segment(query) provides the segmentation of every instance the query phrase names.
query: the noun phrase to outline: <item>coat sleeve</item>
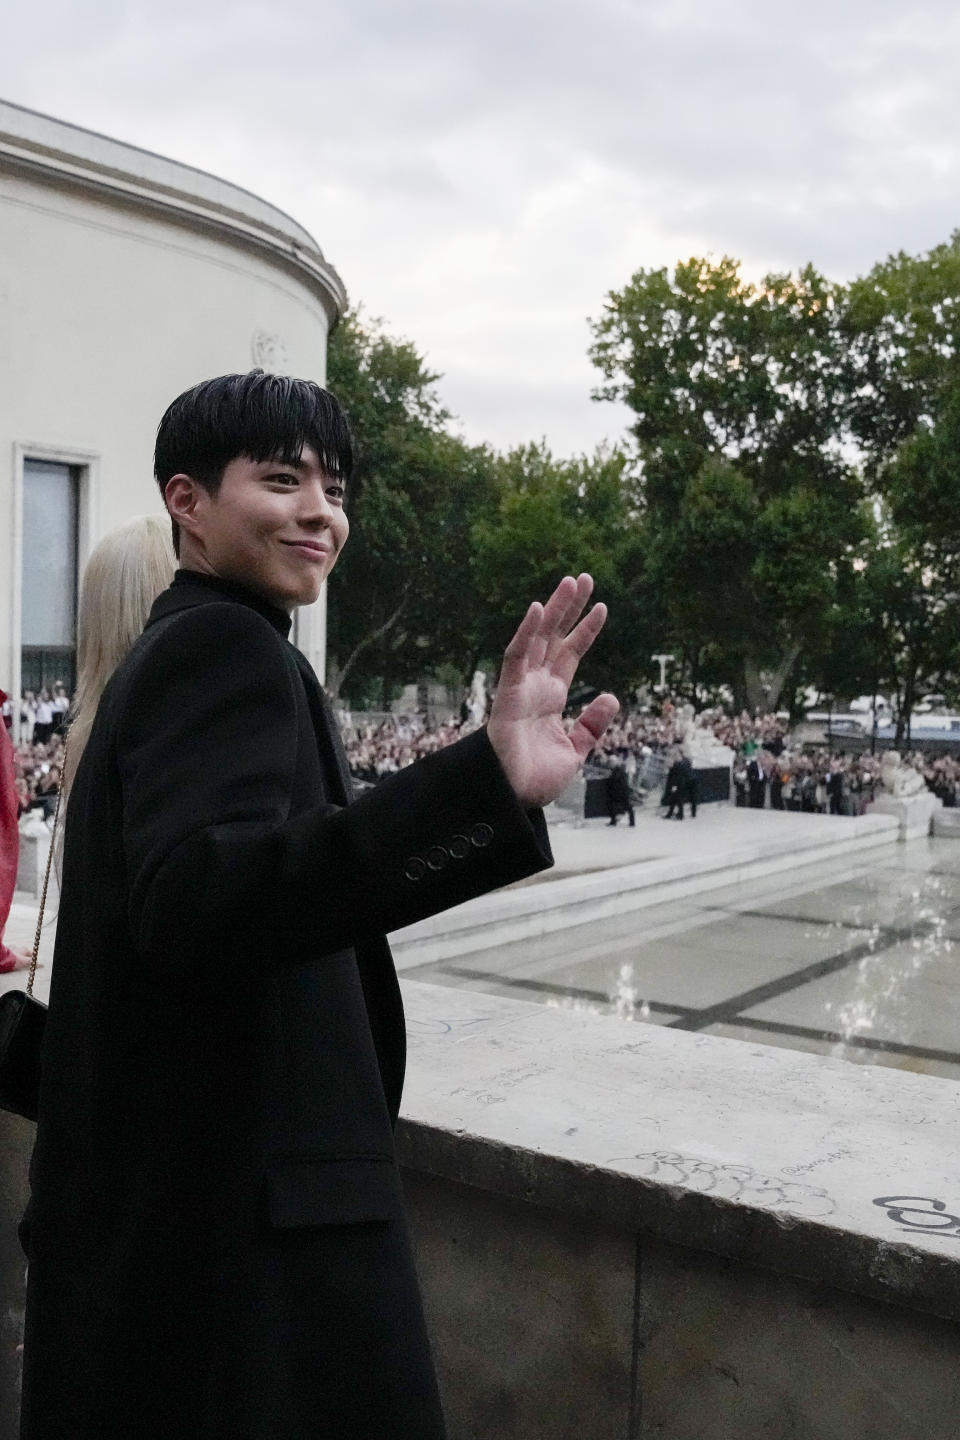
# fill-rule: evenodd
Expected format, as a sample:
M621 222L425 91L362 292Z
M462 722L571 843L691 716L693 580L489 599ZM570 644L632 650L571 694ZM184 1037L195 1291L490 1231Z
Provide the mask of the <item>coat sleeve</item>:
M119 702L117 753L123 796L123 843L129 894L129 923L138 952L147 962L174 966L230 950L234 963L249 954L258 964L293 963L364 941L548 867L553 861L541 812L521 809L483 730L390 777L346 808L322 803L291 818L290 807L299 723L294 683L282 642L267 621L245 606L214 604L193 608L159 635Z

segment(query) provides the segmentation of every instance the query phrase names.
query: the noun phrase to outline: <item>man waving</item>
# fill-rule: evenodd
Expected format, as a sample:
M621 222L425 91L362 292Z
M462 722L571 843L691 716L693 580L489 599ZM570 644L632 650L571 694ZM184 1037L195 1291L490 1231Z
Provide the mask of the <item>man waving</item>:
M159 425L155 467L182 568L155 604L144 633L107 687L74 783L66 820L63 882L26 1240L30 1261L24 1363L23 1440L295 1440L439 1440L444 1428L405 1225L393 1146L406 1054L400 991L384 934L552 864L541 808L565 787L618 708L612 695L597 697L568 734L561 716L576 668L605 621L588 575L563 578L546 604L532 603L508 647L488 728L402 771L355 801L331 711L313 671L288 639L294 607L313 602L347 539L351 440L336 400L313 383L257 373L208 380L177 399Z

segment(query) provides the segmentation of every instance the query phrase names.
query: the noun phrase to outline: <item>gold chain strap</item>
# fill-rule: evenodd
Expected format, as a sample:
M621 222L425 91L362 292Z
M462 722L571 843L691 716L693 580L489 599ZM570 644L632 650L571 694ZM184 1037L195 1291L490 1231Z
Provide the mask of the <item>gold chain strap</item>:
M59 819L64 777L66 773L67 743L65 738L58 790L54 824L49 848L36 932L31 959L30 970L26 993L32 996L40 942L44 911Z

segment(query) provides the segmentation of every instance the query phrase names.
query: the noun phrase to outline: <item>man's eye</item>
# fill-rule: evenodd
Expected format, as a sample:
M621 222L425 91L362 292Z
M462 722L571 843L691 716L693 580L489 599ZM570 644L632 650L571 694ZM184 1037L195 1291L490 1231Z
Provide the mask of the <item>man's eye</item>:
M342 500L345 495L345 487L341 484L335 484L327 488L327 493L333 497Z
M298 477L290 474L278 473L268 477L271 483L278 483L283 484L288 483L294 485L299 484Z

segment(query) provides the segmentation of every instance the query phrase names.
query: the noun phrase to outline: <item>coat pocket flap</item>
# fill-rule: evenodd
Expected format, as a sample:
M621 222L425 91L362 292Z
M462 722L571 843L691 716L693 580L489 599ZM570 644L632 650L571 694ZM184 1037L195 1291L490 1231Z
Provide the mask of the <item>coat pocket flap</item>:
M267 1196L270 1221L277 1228L293 1228L303 1226L347 1224L387 1220L401 1211L402 1201L399 1178L394 1162L387 1158L326 1159L284 1162L271 1168L267 1176Z

